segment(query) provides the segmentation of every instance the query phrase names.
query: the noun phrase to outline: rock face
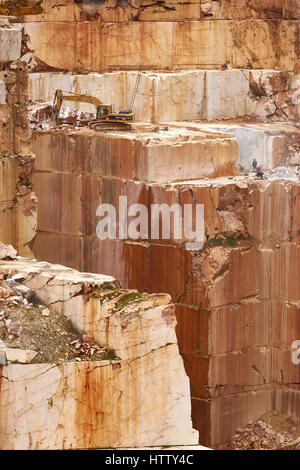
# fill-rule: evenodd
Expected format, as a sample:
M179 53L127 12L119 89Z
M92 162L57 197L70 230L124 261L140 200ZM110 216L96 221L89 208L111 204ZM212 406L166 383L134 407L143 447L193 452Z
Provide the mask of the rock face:
M100 3L81 1L75 2L71 0L66 1L62 4L48 0L40 1L42 11L38 15L36 11L24 17L26 22L57 21L96 21L100 19L104 22L113 23L133 21L168 21L195 20L210 21L214 19L248 19L252 18L273 19L299 19L299 5L297 0L255 0L251 0L246 6L242 0L225 0L218 2L203 0L185 3L174 0L162 3L148 0L138 0L123 4L109 0Z
M8 64L8 62L19 58L18 46L14 41L12 45L13 54L11 58L6 57L0 72L0 240L5 243L12 243L16 248L20 255L27 256L32 256L29 244L35 235L37 211L37 201L32 186L32 176L34 156L31 152L31 132L29 128L27 105L27 86L28 82L27 75L16 63ZM22 34L20 28L16 29L6 29L14 33L14 39L18 38L19 50L21 47L21 40ZM7 30L0 27L0 42L2 32ZM4 49L9 53L8 44Z
M58 364L11 364L0 367L0 449L58 449L161 446L166 445L195 445L198 441L197 432L192 429L190 412L189 384L178 349L174 328L176 323L174 307L169 304L170 296L164 295L149 296L139 304L129 304L123 308L123 315L112 309L109 293L114 292L116 282L112 277L77 272L58 265L52 266L47 263L41 263L20 259L13 261L2 261L0 267L1 275L22 273L22 284L30 288L39 301L69 316L76 327L84 333L92 334L100 341L113 347L121 359L110 361L67 362ZM6 348L6 352L12 354L10 360L14 361L20 352Z
M146 445L192 445L197 443L197 433L192 431L187 405L189 401L188 386L181 359L175 345L165 346L161 352L156 350L148 357L141 357L132 362L121 361L114 364L92 363L70 363L62 365L49 364L13 365L3 367L0 397L1 415L0 421L1 435L0 445L2 449L79 449L109 447L142 447ZM166 362L169 371L166 376ZM159 393L153 393L156 387Z
M143 71L134 107L134 112L137 120L155 122L173 121L210 120L234 119L245 115L260 121L275 121L292 122L298 119L297 105L293 102L294 88L297 78L295 74L274 70L186 70L182 71L158 73ZM28 99L33 102L47 102L52 104L56 89L81 93L86 93L98 97L102 102L114 104L115 109L123 109L128 107L130 98L134 89L137 73L122 71L104 74L68 74L49 72L28 74ZM69 102L67 107L71 109L77 108L95 113L95 108L90 105L80 104Z
M279 166L291 166L299 164L300 148L300 130L291 123L287 124L279 123L258 123L236 122L229 123L225 121L221 123L188 123L189 129L202 132L209 131L228 133L235 136L237 140L239 149L239 157L238 162L239 166L242 171L251 171L254 157L260 166L265 170L272 170ZM174 123L173 121L172 125L180 128L188 125L184 122Z
M43 178L47 178L50 184L61 184L55 178L72 178L71 172L76 168L76 175L74 181L81 186L82 180L81 175L93 177L95 182L100 181L98 176L102 175L117 178L125 178L129 180L151 182L171 182L185 178L192 179L213 176L222 176L236 174L236 164L238 157L238 147L234 136L209 131L201 132L194 132L187 129L161 128L156 129L151 126L136 125L134 133L99 134L95 136L93 132L85 130L75 132L58 133L54 131L36 133L33 142L33 150L38 154L44 153L45 159L39 161L36 166L36 170L39 174L36 179L36 184L42 183ZM65 174L63 175L50 175L49 170ZM66 153L63 159L60 152L63 147ZM48 174L41 175L40 172Z
M176 306L178 344L191 385L193 424L200 434L200 443L220 447L238 430L276 407L299 423L299 367L292 362L293 342L300 338L299 319L299 193L299 107L299 0L149 1L44 0L32 3L20 26L12 19L1 20L0 41L6 40L0 75L0 152L2 167L0 174L1 214L0 239L15 246L22 255L35 257L119 279L123 286L151 293L165 291L167 295L156 295L144 301L142 315L133 310L119 310L95 294L95 285L82 289L92 278L70 280L71 271L40 265L30 278L33 266L23 260L1 265L4 277L11 268L27 273L24 287L33 288L45 306L69 317L80 331L112 346L121 358L117 363L10 364L3 368L0 397L3 447L64 448L144 445L180 444L194 441L186 399L188 391L174 336L174 317L169 295ZM119 196L126 196L128 205L140 203L150 212L153 204L204 206L204 244L192 251L187 235L177 236L173 227L165 239L147 231L136 237L129 233L103 240L97 236L99 203L108 203L119 209ZM48 119L56 89L93 95L118 110L128 108L139 69L142 73L134 109L136 120L131 131L100 133L76 127L92 118L95 108L77 104L62 108L62 123L73 125L53 128ZM39 210L35 238L36 204L34 191L38 196ZM160 393L153 398L153 383L159 384ZM251 172L254 158L261 172ZM134 413L136 402L143 413ZM32 177L33 153L36 157Z
M27 256L32 256L31 251L28 245L31 241L35 234L37 218L37 200L32 188L33 157L30 155L25 157L14 155L10 157L0 157L0 239L5 243L11 243L16 246L20 255Z
M228 20L170 22L136 21L125 23L116 23L80 22L68 21L62 30L60 21L27 23L24 28L25 34L29 36L29 48L35 51L36 57L51 67L71 71L85 70L89 71L121 69L138 69L141 64L144 69L162 69L191 68L195 67L212 69L221 67L225 63L229 63L234 68L264 68L268 69L277 68L291 72L296 68L297 26L296 21L282 20L248 19L241 22ZM51 40L51 48L47 47ZM94 54L95 49L98 53Z
M78 254L68 259L68 251L71 240L82 248L80 260L84 260L84 269L114 274L110 261L113 255L124 260L115 271L125 285L155 292L160 289L170 294L177 305L176 312L178 321L177 332L180 351L184 359L186 370L191 380L193 419L194 425L200 432L200 442L214 446L223 444L241 426L273 409L274 400L278 400L277 408L299 420L296 408L285 409L292 394L297 397L298 389L290 390L292 384L299 382L299 367L291 363L292 343L300 335L299 326L296 320L299 305L299 293L297 276L299 257L299 240L297 212L299 193L298 181L280 180L258 181L241 177L233 181L220 178L211 181L177 183L170 186L156 184L147 188L141 183L133 183L135 196L145 203L200 203L204 203L206 244L201 252L191 252L184 248L184 239L134 241L111 240L101 241L86 232L70 236L66 227L60 234L45 231L45 225L37 237L34 246L35 253L56 262L59 257L76 266ZM44 251L49 241L60 245L60 252ZM231 418L218 424L217 416L225 415ZM207 434L207 423L210 423L210 435ZM84 245L79 243L84 235ZM129 180L126 186L129 195ZM114 192L114 197L122 193Z

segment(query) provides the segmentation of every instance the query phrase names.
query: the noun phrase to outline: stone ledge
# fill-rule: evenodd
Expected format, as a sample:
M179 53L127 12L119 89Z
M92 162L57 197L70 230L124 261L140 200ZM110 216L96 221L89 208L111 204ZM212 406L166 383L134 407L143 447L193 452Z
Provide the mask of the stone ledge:
M77 449L91 448L196 445L198 441L198 433L192 429L189 381L184 371L183 362L179 354L174 328L176 324L174 306L169 304L170 296L163 294L148 295L121 289L113 277L80 272L61 266L18 257L11 261L0 260L0 277L5 278L17 275L19 285L31 290L31 295L41 303L70 318L75 328L82 333L92 334L99 343L109 345L121 359L111 361L63 362L56 364L11 364L0 367L0 449Z

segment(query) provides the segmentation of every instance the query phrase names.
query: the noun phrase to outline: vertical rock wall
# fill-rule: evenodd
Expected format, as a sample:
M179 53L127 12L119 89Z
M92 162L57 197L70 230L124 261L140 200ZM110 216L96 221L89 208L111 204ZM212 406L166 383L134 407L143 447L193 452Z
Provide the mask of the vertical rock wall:
M291 363L291 344L300 334L297 318L299 298L298 277L300 223L297 216L299 203L300 185L290 180L253 181L239 176L232 181L222 178L199 182L181 182L168 185L131 180L130 175L124 183L115 176L88 175L81 169L77 175L69 173L69 166L79 169L78 163L85 154L83 148L93 151L85 133L80 137L41 132L35 135L35 153L43 156L44 167L37 167L36 186L42 210L38 233L33 246L35 254L55 262L62 259L68 264L85 270L116 275L124 285L154 292L160 289L170 294L175 302L178 322L177 330L179 345L191 383L194 426L200 431L200 442L214 446L223 444L236 429L273 408L276 400L288 400L290 385L299 382L299 368ZM101 200L117 205L120 194L129 197L128 203L141 202L150 210L150 204L204 204L206 244L199 253L186 250L184 239L153 240L150 236L143 240L99 240L95 235L97 219L95 215L97 205ZM109 147L110 163L120 163L109 168L123 172L126 168L124 141L122 147L123 160L118 160L115 145ZM55 191L61 195L69 191L70 197L63 196L64 201L74 200L72 204L49 207L47 195ZM92 157L84 158L85 170L90 172ZM55 189L44 190L52 179ZM121 260L116 267L111 265L114 258ZM293 418L298 419L297 411L292 409ZM82 205L81 199L85 205L82 212L77 212ZM46 159L46 148L51 149ZM219 416L228 416L220 421ZM80 138L83 144L80 150Z
M22 31L20 25L14 26L0 26L0 40L1 44L0 61L1 66L0 77L0 200L0 238L2 242L13 244L23 256L32 256L31 250L28 245L35 235L37 211L37 202L32 185L33 162L34 157L31 153L31 133L29 127L27 105L28 97L27 93L28 75L17 61L21 54Z
M135 69L139 67L146 69L204 68L215 69L227 63L234 68L278 68L284 70L293 71L297 65L298 5L292 6L286 2L274 2L267 6L262 2L249 2L245 8L245 1L197 2L184 4L176 1L159 3L153 2L120 3L114 0L99 5L88 2L68 2L63 5L45 1L41 3L46 14L26 17L25 32L30 38L29 46L36 56L49 66L72 71L95 71L117 69Z

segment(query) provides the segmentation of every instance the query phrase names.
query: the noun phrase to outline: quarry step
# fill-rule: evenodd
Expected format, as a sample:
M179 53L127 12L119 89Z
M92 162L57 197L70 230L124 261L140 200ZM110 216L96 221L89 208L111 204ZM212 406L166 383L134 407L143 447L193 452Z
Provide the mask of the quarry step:
M181 128L182 125L191 130L198 130L202 132L209 131L219 131L222 133L228 133L235 136L237 140L239 148L239 168L241 172L251 171L253 159L257 161L259 166L264 170L272 170L281 166L295 166L300 165L300 130L292 123L263 123L244 121L220 121L211 123L201 122L195 123L177 122L167 122L166 124Z
M121 23L83 22L74 20L66 23L66 28L61 27L62 23L58 21L50 21L25 23L24 28L28 47L44 65L44 69L51 67L58 69L72 71L104 71L124 69L137 69L141 66L146 69L207 68L213 69L222 67L223 64L230 64L232 68L276 68L292 72L296 68L297 58L297 36L298 20L273 19L217 20L207 20L203 21L147 21L143 22L133 21ZM238 41L239 37L247 37L246 41ZM273 34L275 26L277 34Z
M194 69L169 72L143 71L133 110L137 120L154 122L173 121L213 120L226 118L233 119L246 115L262 121L299 121L299 107L296 103L298 94L297 79L297 74L274 69L262 70L237 69L219 70L196 70ZM30 102L46 102L52 104L56 89L61 89L66 91L89 94L98 98L103 102L113 104L116 109L121 109L127 106L135 84L137 72L133 71L121 71L109 73L100 73L78 74L46 72L29 74L28 92ZM73 109L78 109L95 112L91 105L69 103L68 108Z
M70 176L62 176L61 171L65 174L73 167L76 173L71 178L74 184L78 184L78 196L83 181L78 175L94 175L95 183L99 175L152 183L166 183L184 179L237 175L238 146L236 138L228 134L206 130L202 132L168 126L168 130L153 129L153 125L135 122L131 132L118 132L96 133L85 128L76 130L69 127L43 131L34 131L33 142L33 150L36 155L35 176L35 182L36 186L58 184L53 180ZM50 176L49 171L60 172ZM60 153L64 149L64 156Z
M300 17L299 6L296 0L270 0L266 3L261 0L258 0L249 5L245 5L244 0L236 0L234 3L229 0L224 0L220 2L201 0L197 2L183 3L178 0L169 0L167 4L163 4L158 1L151 2L143 1L139 3L127 3L123 5L116 4L110 0L104 4L93 3L92 5L83 1L79 2L69 1L62 5L58 3L49 9L49 0L44 0L39 3L41 11L34 11L23 18L27 22L62 21L60 22L85 21L95 22L100 18L105 23L117 23L133 21L137 21L141 22L148 21L178 21L195 20L210 21L220 19L244 19L251 18L255 19L259 18L272 19L295 19Z

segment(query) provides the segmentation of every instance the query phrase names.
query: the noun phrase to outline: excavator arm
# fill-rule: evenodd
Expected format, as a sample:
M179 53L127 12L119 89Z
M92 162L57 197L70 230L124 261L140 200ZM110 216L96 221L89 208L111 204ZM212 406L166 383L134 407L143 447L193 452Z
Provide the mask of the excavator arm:
M104 104L99 99L87 94L77 94L70 92L64 92L58 88L55 94L52 111L52 116L54 116L56 124L58 124L58 117L64 100L65 101L81 102L85 103L92 104L96 107L96 118L88 123L88 127L93 130L99 130L99 131L107 129L111 130L130 130L132 125L128 124L136 119L132 111L133 104L136 96L139 83L142 74L139 72L130 105L130 109L117 112L113 112L113 106Z
M70 94L64 94L62 90L58 89L57 88L55 95L53 105L53 112L56 118L58 117L63 101L67 101L80 102L87 103L95 105L96 109L103 104L100 100L90 95L78 94L68 93Z

